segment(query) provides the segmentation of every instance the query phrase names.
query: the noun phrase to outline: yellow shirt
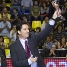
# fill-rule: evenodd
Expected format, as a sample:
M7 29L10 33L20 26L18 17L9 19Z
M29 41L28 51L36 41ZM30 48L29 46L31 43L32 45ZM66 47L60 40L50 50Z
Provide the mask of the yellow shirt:
M2 18L2 16L7 15L5 16L9 17L7 18L10 19L10 14L6 13L5 15L3 12L3 14L4 15L0 14L0 18Z

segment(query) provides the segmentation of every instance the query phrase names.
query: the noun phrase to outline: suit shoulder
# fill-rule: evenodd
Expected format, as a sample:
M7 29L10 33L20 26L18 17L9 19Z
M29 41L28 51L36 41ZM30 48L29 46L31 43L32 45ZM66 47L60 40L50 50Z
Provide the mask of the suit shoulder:
M34 32L30 32L30 33L29 37L32 38L36 37L35 36L35 33Z
M16 47L16 43L17 45L16 41L10 45L9 44L9 48L13 48Z

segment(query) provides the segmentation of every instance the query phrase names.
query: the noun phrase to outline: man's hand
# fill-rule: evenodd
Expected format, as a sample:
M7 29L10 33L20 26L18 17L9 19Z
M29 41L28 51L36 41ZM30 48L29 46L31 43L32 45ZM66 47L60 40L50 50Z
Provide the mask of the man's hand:
M56 18L61 17L61 10L59 9L55 11L52 18L54 19L58 19Z
M31 55L30 59L32 63L36 62L38 57L34 57L34 59Z

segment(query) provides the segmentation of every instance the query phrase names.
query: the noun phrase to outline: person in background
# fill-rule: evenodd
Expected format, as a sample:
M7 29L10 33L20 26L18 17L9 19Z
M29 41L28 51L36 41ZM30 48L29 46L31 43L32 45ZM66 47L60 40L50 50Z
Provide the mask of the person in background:
M21 6L21 0L11 0L11 6Z
M56 45L54 44L52 44L51 49L45 48L43 50L41 54L42 58L47 57L59 57L58 51L56 51Z
M41 20L40 11L41 11L39 5L38 1L36 0L35 0L33 5L30 9L31 15L31 21L36 20Z
M49 57L57 57L57 55L55 54L57 54L55 50L56 50L56 45L54 43L51 48L49 53Z
M22 21L27 22L28 22L28 19L26 15L23 15L21 18Z
M61 41L58 41L58 49L60 49L60 51L58 51L60 56L61 57L65 57L67 49L67 42L65 36L62 36ZM64 49L65 49L65 50L64 51Z
M10 15L11 17L10 13L8 13L7 7L4 7L2 11L2 13L0 13L0 21L1 21L4 19L2 18L5 14L6 16L8 21L10 21Z
M5 8L6 7L7 8L7 12L10 13L10 7L6 5L8 4L4 1L2 1L2 11L4 7Z
M15 40L16 42L17 36L16 25L14 25L13 24L12 29L10 32L10 36L11 42L12 44Z
M47 14L48 16L49 12L49 7L47 7L47 5L45 1L44 1L41 7L41 13L42 15L46 15Z
M39 27L37 27L35 33L36 34L38 34L41 30L41 28Z
M43 22L41 26L41 31L45 28L49 21L49 17L47 16L45 16Z
M3 36L0 36L0 57L1 67L7 67L6 59L5 52L5 45Z
M4 49L5 47L4 41L4 37L2 36L0 36L0 48Z
M61 40L59 41L58 42L58 49L61 49L66 47L67 43L65 36L62 36Z
M31 0L21 0L22 14L25 15L23 14L27 12L30 13L30 7L33 6L33 1Z
M18 23L18 20L19 22L21 17L18 13L18 11L15 7L13 10L13 14L11 16L11 25L14 25Z
M8 20L7 22L7 16L5 14L3 17L3 21L0 22L0 35L9 37L9 33L11 29L11 24Z
M40 41L38 45L37 44L38 49L42 49L43 44L43 40L41 41ZM41 33L41 28L39 27L37 27L35 32L36 36L40 31Z
M55 30L53 35L55 40L60 41L62 37L65 33L65 32L62 26L60 25L58 25L56 31Z
M46 41L44 43L44 47L43 48L51 49L51 47L53 43L51 40L50 36L47 36Z

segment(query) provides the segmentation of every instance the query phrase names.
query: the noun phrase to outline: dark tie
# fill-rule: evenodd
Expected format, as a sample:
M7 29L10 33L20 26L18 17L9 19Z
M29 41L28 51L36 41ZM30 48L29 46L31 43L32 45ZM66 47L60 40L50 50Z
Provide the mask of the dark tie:
M25 41L25 50L29 59L30 56L30 52L28 44L28 41Z

